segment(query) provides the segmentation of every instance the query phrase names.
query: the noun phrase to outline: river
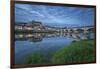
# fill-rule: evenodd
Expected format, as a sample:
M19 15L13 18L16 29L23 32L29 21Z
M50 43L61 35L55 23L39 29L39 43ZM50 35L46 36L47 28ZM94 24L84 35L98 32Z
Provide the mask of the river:
M91 33L77 33L79 34L71 33L66 33L68 34L62 33L50 33L52 34L48 33L49 34L45 33L33 33L29 34L16 34L15 37L15 64L25 64L26 59L29 55L30 54L36 52L40 52L45 54L46 55L48 56L46 57L50 57L50 53L53 52L55 52L60 49L64 47L65 46L69 45L72 41L77 40L77 41L81 39L93 39L94 37L93 38L94 34L93 33L89 34Z

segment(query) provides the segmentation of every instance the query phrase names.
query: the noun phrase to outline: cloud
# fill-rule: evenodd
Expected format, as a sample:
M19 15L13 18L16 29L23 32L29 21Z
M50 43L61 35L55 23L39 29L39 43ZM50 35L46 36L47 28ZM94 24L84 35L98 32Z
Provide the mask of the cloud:
M93 8L89 8L75 7L59 6L43 5L38 5L22 4L16 4L15 7L15 16L16 14L15 19L17 21L26 21L26 22L34 20L39 21L40 21L44 24L48 24L48 25L52 24L53 25L57 25L58 27L58 23L60 25L66 26L64 25L70 25L68 24L73 25L78 25L76 26L82 25L92 25L94 21L93 17L94 13Z

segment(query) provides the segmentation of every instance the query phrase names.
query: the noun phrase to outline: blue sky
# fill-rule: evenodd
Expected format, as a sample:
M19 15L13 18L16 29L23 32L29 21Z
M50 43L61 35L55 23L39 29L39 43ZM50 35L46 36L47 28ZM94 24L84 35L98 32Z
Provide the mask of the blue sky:
M18 22L25 22L29 23L33 20L35 21L39 21L43 23L45 25L55 26L59 27L72 26L89 26L94 24L94 8L90 8L76 7L60 6L43 5L39 5L25 4L15 4L15 21Z

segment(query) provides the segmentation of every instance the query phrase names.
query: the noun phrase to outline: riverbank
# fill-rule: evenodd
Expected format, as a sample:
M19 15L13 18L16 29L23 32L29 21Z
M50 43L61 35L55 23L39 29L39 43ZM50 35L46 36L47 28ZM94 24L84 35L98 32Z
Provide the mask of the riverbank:
M95 60L95 49L94 40L83 40L79 41L73 41L70 45L63 48L59 50L55 53L53 54L52 58L52 62L55 63L77 63L90 62L94 62Z
M34 30L15 30L16 35L17 34L21 34L22 32L22 34L35 33L59 33L60 31L47 30L40 30L34 31L36 30L32 31Z
M53 64L57 64L72 63L77 63L90 62L94 62L95 60L95 49L94 40L82 40L78 41L73 41L70 45L63 47L65 48L60 48L62 49L55 51L57 52L52 53L51 57L52 58L48 60L50 61L46 60L49 58L45 57L42 53L34 53L27 58L27 62L25 63L30 64L46 64L44 63L48 64L47 63Z

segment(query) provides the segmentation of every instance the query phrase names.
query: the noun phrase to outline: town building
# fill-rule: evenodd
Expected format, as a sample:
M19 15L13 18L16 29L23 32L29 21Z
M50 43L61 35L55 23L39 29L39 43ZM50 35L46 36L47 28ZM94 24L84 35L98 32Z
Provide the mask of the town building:
M15 30L41 30L43 27L41 22L32 21L31 23L16 23L15 26Z

